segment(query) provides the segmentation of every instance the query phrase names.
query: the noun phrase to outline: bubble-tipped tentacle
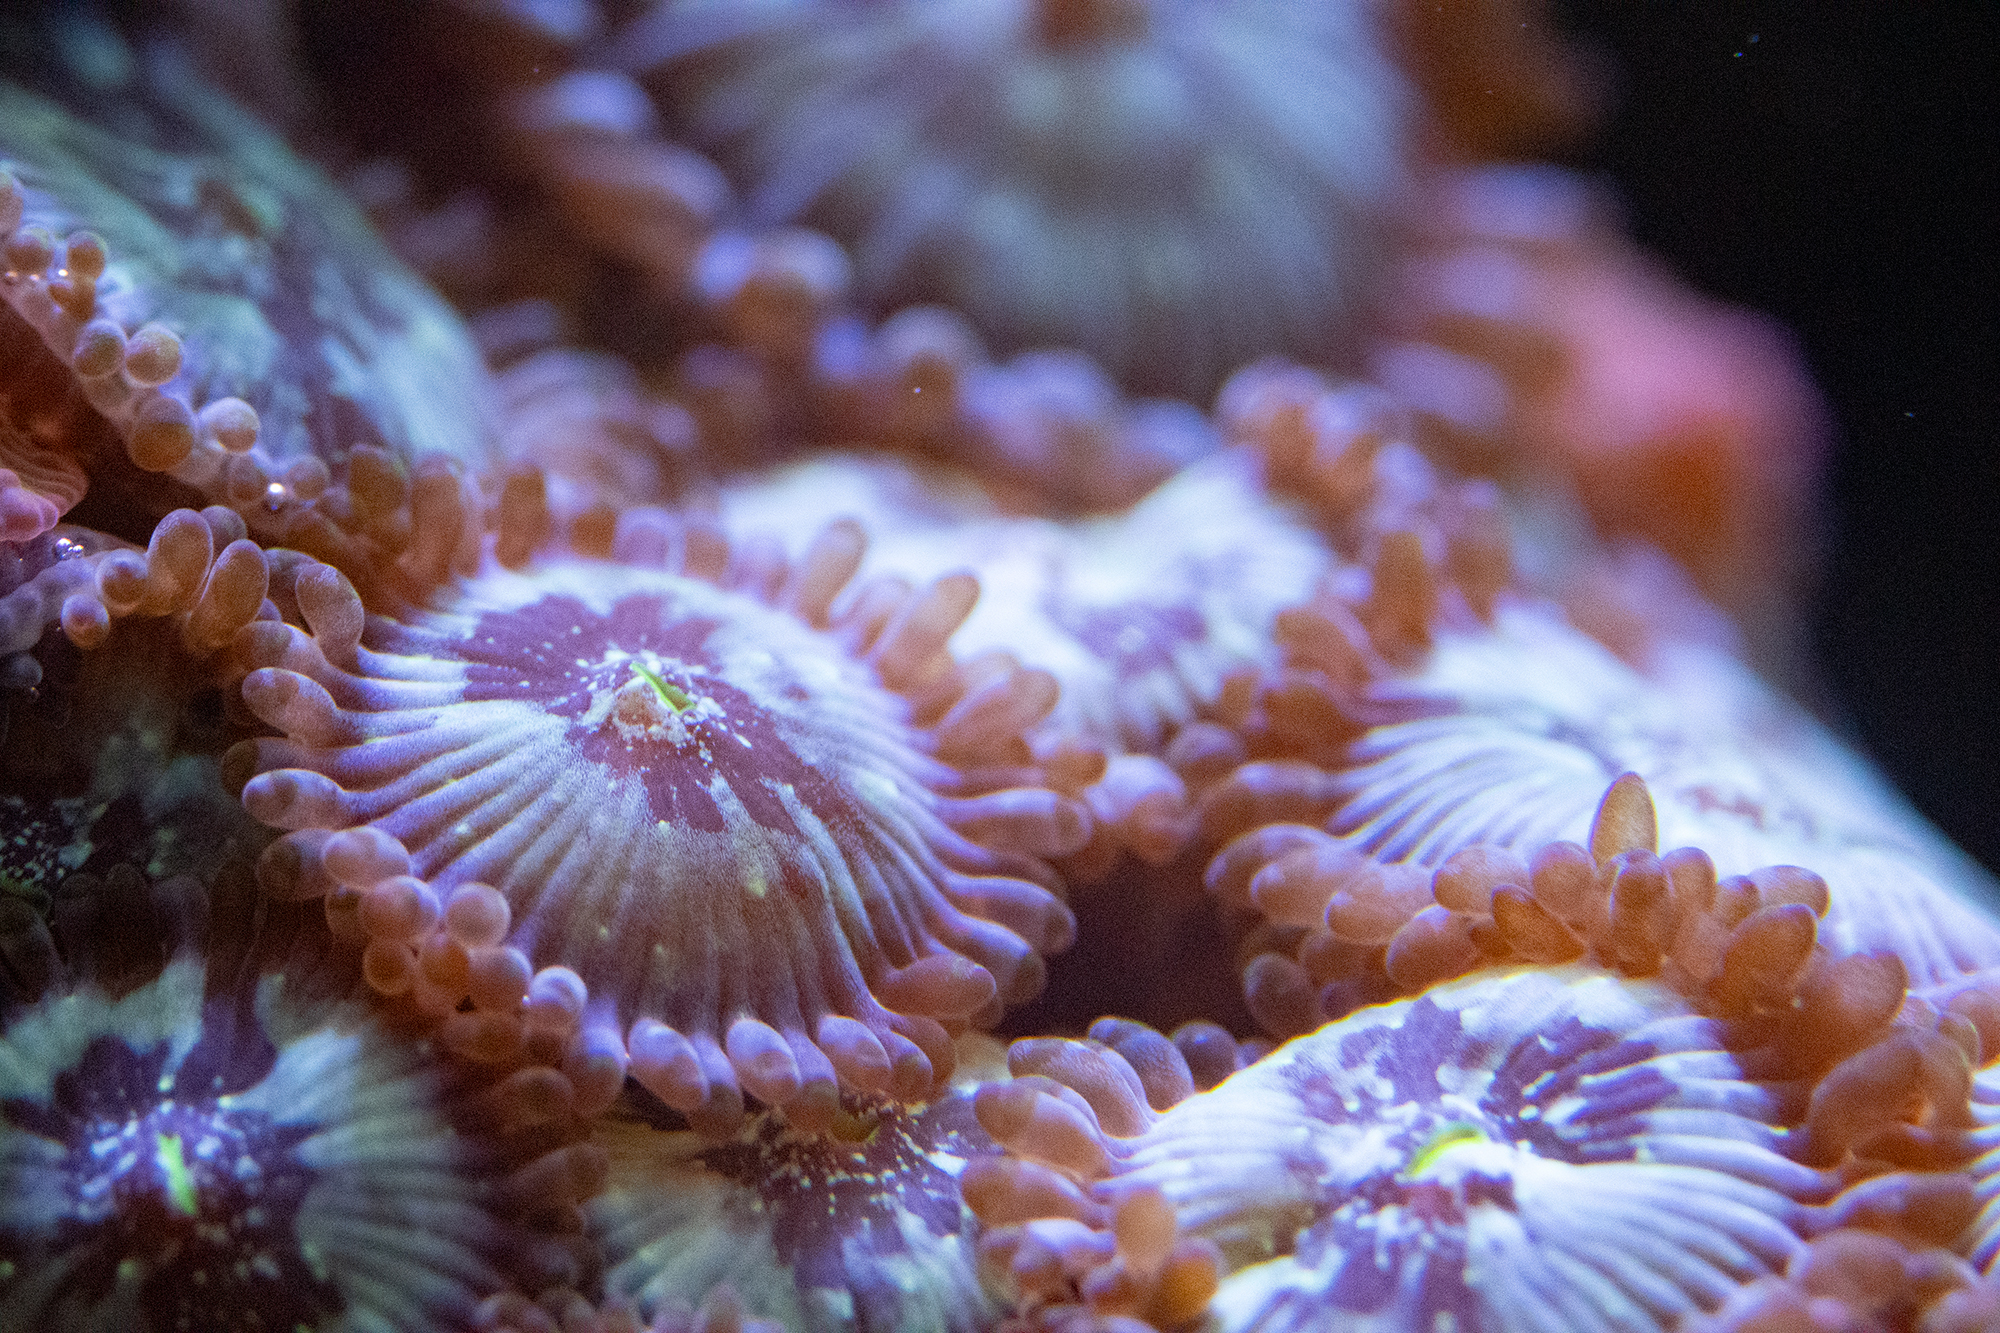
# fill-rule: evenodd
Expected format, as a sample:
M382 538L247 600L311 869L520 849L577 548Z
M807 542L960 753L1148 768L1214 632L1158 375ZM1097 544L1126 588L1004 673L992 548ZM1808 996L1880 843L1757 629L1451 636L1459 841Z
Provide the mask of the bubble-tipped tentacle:
M999 1046L973 1034L959 1041L961 1059L951 1084L923 1102L902 1105L878 1095L847 1092L827 1133L802 1131L773 1110L764 1112L721 1141L685 1128L685 1122L644 1093L629 1093L598 1136L610 1152L608 1186L590 1206L591 1233L605 1254L607 1293L646 1314L707 1299L720 1287L735 1291L751 1313L820 1333L903 1327L972 1333L991 1327L1000 1314L976 1272L973 1217L960 1196L966 1166L999 1152L973 1115L972 1090L999 1070Z
M651 565L548 556L451 584L428 606L363 620L355 591L326 567L301 567L293 591L304 627L259 623L239 636L245 705L281 735L240 745L231 762L250 812L289 833L266 854L259 875L279 896L324 896L366 939L369 980L441 1012L467 1000L501 1026L461 1014L456 1030L483 1043L536 1029L562 1046L573 1077L606 1102L627 1069L676 1110L726 1125L746 1094L815 1124L832 1115L838 1086L914 1097L950 1071L946 1029L988 1020L1040 988L1043 955L1068 945L1072 921L1038 856L1070 852L1089 831L1085 809L1045 791L983 789L924 753L936 738L911 724L909 695L950 685L949 639L977 588L961 574L919 590L873 583L842 592L862 554L857 527L829 525L797 562L749 563L761 549L701 523L660 523L638 513L613 545ZM1020 773L1017 731L965 769Z
M1837 952L1894 951L1921 985L1979 970L2000 957L2000 928L1980 905L1986 878L1907 812L1862 762L1722 650L1672 633L1657 634L1636 666L1583 633L1550 602L1514 591L1490 601L1484 615L1462 615L1436 597L1451 557L1382 542L1370 589L1334 587L1278 617L1288 665L1245 691L1246 762L1199 794L1198 806L1206 834L1220 842L1274 823L1318 823L1376 860L1434 869L1457 850L1483 841L1526 853L1545 842L1582 837L1604 785L1622 771L1636 772L1651 786L1665 843L1700 846L1727 876L1775 863L1810 864L1830 885L1831 904L1822 939ZM1384 578L1399 561L1409 576Z
M350 474L354 446L385 450L407 468L420 453L436 453L470 469L494 461L494 396L474 345L454 314L390 255L349 202L278 140L204 84L183 56L162 46L135 52L102 26L69 43L46 32L20 35L24 58L0 93L0 149L9 164L0 184L4 277L0 287L0 335L10 351L10 428L0 431L0 461L21 483L6 495L38 494L60 513L96 487L91 520L148 524L178 505L222 504L239 511L259 538L289 537L307 512L373 539L365 498L361 523L325 491L367 489ZM115 134L95 121L102 89L69 57L90 44L108 47L102 76L113 80L123 113ZM41 518L17 507L8 511L17 525Z
M1164 1329L1202 1312L1215 1328L1307 1328L1330 1312L1426 1326L1442 1314L1470 1327L1594 1329L1608 1314L1630 1327L1665 1329L1717 1309L1744 1285L1784 1273L1817 1235L1855 1224L1886 1232L1926 1215L1929 1176L1841 1192L1842 1176L1804 1163L1814 1128L1799 1129L1800 1085L1760 1067L1768 1054L1741 1044L1732 1026L1699 1016L1672 987L1571 965L1494 971L1432 988L1419 998L1366 1010L1283 1047L1216 1086L1154 1111L1134 1066L1102 1045L1029 1049L1028 1060L1047 1071L981 1092L982 1121L1011 1152L967 1183L968 1197L988 1227L981 1249L1023 1313L1045 1328L1081 1313L1144 1318Z
M475 1070L428 1050L352 994L352 959L340 956L315 913L261 907L247 877L220 879L212 890L184 877L152 884L132 875L74 878L57 893L49 918L9 909L0 928L0 950L10 963L0 981L0 1175L8 1184L0 1210L0 1318L10 1327L328 1326L330 1321L413 1331L468 1319L477 1303L516 1281L529 1288L580 1279L582 1256L561 1233L601 1174L601 1155L582 1141L571 1089L553 1070Z

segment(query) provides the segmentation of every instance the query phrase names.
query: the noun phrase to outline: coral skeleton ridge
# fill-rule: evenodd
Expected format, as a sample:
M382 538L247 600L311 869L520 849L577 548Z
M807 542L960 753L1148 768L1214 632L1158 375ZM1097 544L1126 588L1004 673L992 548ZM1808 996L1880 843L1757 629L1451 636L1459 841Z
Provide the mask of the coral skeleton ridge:
M2000 1325L2000 918L1993 884L1781 690L1805 520L1786 488L1813 471L1811 392L1776 338L1675 288L1566 174L1505 163L1584 118L1590 83L1532 5L1174 0L701 0L423 4L27 5L0 18L0 1328L178 1333L1309 1333L1971 1333Z

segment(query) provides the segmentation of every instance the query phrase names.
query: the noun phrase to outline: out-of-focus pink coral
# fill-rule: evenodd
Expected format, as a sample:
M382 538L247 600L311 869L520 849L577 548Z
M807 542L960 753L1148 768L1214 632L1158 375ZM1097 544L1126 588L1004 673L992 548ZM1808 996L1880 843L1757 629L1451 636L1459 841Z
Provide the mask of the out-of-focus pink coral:
M1546 168L1490 168L1447 175L1430 184L1431 204L1422 212L1429 240L1404 267L1394 321L1404 335L1374 352L1375 373L1420 410L1465 466L1513 480L1526 491L1569 492L1604 539L1649 541L1683 564L1706 594L1733 614L1770 666L1795 669L1797 600L1804 594L1824 441L1821 405L1787 336L1766 318L1707 300L1673 281L1605 221L1606 206L1578 181Z

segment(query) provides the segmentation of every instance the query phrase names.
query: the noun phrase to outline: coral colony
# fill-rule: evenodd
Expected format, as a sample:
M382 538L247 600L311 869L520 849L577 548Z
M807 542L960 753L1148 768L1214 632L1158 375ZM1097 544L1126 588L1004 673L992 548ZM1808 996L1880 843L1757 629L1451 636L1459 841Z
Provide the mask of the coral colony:
M1813 449L1811 393L1770 331L1674 286L1627 244L1587 186L1517 160L1587 119L1590 85L1530 6L1203 0L453 0L336 6L17 7L0 25L0 1330L658 1333L1528 1333L1974 1333L2000 1321L2000 928L1990 884L1784 694Z

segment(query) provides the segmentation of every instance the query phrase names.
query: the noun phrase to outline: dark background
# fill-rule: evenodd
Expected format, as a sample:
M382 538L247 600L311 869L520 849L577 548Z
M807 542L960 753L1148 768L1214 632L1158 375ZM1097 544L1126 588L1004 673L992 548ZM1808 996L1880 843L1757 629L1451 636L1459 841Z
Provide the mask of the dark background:
M1923 812L1986 865L2000 870L2000 114L2000 3L1736 3L1731 0L1570 0L1555 7L1564 27L1605 55L1614 79L1609 122L1571 158L1614 178L1634 234L1702 291L1771 312L1794 329L1835 419L1823 575L1814 614L1814 645L1842 727L1870 751Z

